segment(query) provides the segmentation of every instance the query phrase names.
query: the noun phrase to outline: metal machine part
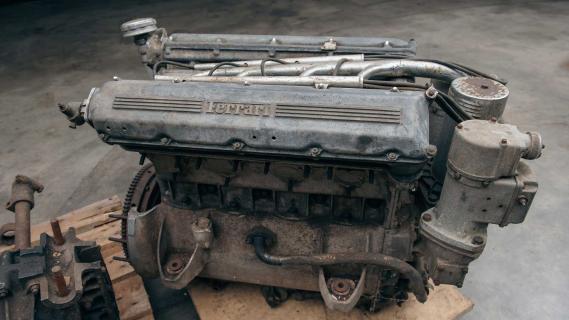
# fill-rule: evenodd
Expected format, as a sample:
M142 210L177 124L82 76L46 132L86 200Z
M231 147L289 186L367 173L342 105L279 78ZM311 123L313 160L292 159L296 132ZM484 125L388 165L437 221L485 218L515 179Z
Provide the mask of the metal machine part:
M494 119L501 120L506 104L509 95L509 91L505 85L495 80L483 77L464 76L455 79L449 84L439 83L460 106L473 119L489 120ZM446 173L448 153L453 132L457 122L445 116L441 111L437 113L431 113L430 120L431 141L438 141L437 146L439 146L438 153L434 159L432 165L431 195L435 201L439 199L442 183ZM437 111L436 106L432 110Z
M34 180L22 175L17 175L12 185L12 194L10 199L6 204L6 209L15 212L15 245L16 249L25 249L30 247L30 212L34 205L34 192L42 192L44 188L42 184Z
M459 124L456 128L449 154L447 172L440 199L434 208L429 209L423 213L419 230L425 241L420 244L428 269L436 280L445 283L461 284L464 279L469 263L481 253L486 243L486 230L488 224L497 224L501 226L523 222L537 190L537 180L527 164L519 158L536 159L541 153L541 140L532 138L537 134L519 132L515 126L498 123L494 120L486 121L471 120ZM461 214L456 214L457 208L461 208Z
M505 109L509 91L506 86L494 80L481 77L461 77L452 81L449 93L474 119L484 119L488 120L492 118L500 119Z
M30 178L20 175L14 180L12 197L6 206L25 218L16 219L15 227L16 249L12 251L7 251L0 256L0 314L5 320L92 319L118 319L118 313L112 288L100 251L100 247L93 242L82 241L77 238L73 228L62 234L58 220L51 220L53 237L42 232L39 245L31 247L30 240L30 210L33 206L33 193L41 191L43 186ZM28 204L22 210L18 209L22 203Z
M161 60L167 60L181 62L216 62L239 61L257 59L265 55L269 58L281 58L310 57L337 54L382 54L415 55L415 40L406 41L392 38L340 37L321 36L317 37L294 36L211 34L199 34L177 33L165 37L161 35L166 35L165 30L157 27L155 18L142 18L126 22L120 27L124 37L133 37L135 42L139 47L143 62L151 64ZM160 37L155 37L158 33Z
M85 101L59 107L75 126L87 121L104 141L141 154L141 163L150 160L136 176L128 192L121 218L125 257L140 275L150 278L159 277L165 286L183 289L197 276L227 281L239 281L263 285L266 298L272 307L289 297L287 290L318 292L329 308L346 311L358 305L373 311L386 304L405 301L411 291L421 303L427 299L429 277L437 283L461 285L469 263L480 254L486 241L487 224L522 223L538 186L525 160L535 159L541 154L542 144L538 133L521 133L515 126L498 123L509 94L504 80L459 64L414 57L414 41L374 38L169 34L151 18L123 24L124 36L132 36L147 67L152 70L153 80L122 80L118 78L92 91ZM416 83L418 77L432 81L424 85Z
M107 143L126 144L134 139L144 141L145 148L163 147L199 150L206 152L247 152L248 156L282 157L283 153L293 156L308 158L317 158L321 161L392 162L392 170L405 169L411 175L419 170L421 164L427 159L426 150L429 144L427 128L424 124L428 115L428 103L422 92L379 92L334 88L323 92L309 88L298 88L287 86L251 86L245 87L233 84L217 83L208 84L191 82L174 84L162 81L121 80L107 83L96 92L91 99L88 108L91 126L104 135ZM158 131L152 118L159 112L167 112L174 116L163 120L164 131ZM387 158L387 153L395 153L399 161L395 162ZM273 125L259 126L260 122L272 123Z

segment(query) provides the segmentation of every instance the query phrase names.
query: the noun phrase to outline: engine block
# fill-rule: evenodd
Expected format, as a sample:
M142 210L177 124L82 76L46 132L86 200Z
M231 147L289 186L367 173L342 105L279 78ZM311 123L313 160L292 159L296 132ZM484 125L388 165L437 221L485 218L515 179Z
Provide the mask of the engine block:
M121 27L125 37L132 37L153 80L124 80L117 78L92 91L86 100L59 106L74 126L89 123L104 141L141 154L141 164L149 160L135 177L124 203L122 239L126 257L142 277L160 277L165 286L184 289L196 276L252 283L272 288L267 299L272 306L283 299L285 290L318 291L328 307L347 312L358 304L373 311L387 303L405 301L411 291L420 302L427 301L428 280L461 286L471 261L478 257L485 246L487 224L522 223L537 189L537 181L525 161L540 157L542 145L539 133L525 133L501 120L509 93L504 80L455 63L415 57L415 42L387 38L169 34L151 18L129 21Z

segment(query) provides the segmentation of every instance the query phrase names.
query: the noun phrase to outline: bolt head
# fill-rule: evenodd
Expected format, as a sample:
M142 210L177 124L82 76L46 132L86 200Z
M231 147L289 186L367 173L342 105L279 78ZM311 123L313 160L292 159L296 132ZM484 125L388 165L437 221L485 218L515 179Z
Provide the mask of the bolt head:
M527 206L529 201L528 202L528 198L524 196L520 196L518 199L518 202L523 206Z
M460 129L464 128L463 127L462 123L460 123L456 125L456 128Z
M315 147L313 148L311 148L309 154L314 157L315 157L319 156L322 152L322 149Z
M235 142L232 144L232 148L235 150L240 150L244 147L244 143L240 142Z
M166 269L167 272L171 274L176 274L182 271L182 270L184 266L184 261L180 258L176 257L167 262Z
M425 92L426 97L430 99L435 99L438 93L438 91L432 86L430 86Z
M429 213L424 213L422 217L423 221L428 222L430 222L432 219L432 215Z
M207 228L209 226L210 222L210 220L208 218L204 217L199 217L197 221L197 226L203 229Z
M392 161L394 161L398 159L398 154L394 152L391 152L387 154L387 160Z
M474 236L472 240L472 244L477 245L482 245L484 242L484 238L481 236Z
M428 157L434 157L437 153L437 147L434 145L430 145L426 148L425 152Z
M37 294L35 293L39 292L39 285L37 284L35 284L31 286L30 289L30 290L32 294Z

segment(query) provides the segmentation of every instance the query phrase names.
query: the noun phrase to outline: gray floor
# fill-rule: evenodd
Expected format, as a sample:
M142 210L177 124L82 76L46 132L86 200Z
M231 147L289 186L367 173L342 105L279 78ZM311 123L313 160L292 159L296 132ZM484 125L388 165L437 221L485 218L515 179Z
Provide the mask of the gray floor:
M55 107L56 102L84 98L89 90L116 75L125 78L147 78L139 62L135 47L121 39L118 29L120 23L133 17L152 16L171 31L254 33L388 36L417 39L420 56L451 60L474 66L509 79L511 94L507 118L525 130L540 130L547 146L543 157L533 163L541 184L538 196L525 224L490 229L489 243L482 257L473 263L462 291L476 302L476 308L466 319L569 319L569 282L568 269L569 183L569 3L549 1L372 1L360 0L313 3L306 1L173 1L166 3L146 1L99 1L90 4L85 1L27 1L0 6L0 189L0 200L8 199L10 183L16 173L24 173L39 178L47 188L38 198L32 221L42 221L95 200L117 193L122 195L136 167L138 157L102 144L90 128L70 129ZM0 215L0 224L12 219L10 212Z

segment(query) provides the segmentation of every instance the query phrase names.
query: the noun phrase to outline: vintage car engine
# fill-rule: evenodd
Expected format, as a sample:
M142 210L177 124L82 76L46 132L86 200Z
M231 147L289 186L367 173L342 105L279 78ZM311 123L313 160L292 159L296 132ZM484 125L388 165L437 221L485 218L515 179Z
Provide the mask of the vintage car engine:
M125 37L132 37L152 80L123 80L118 77L91 92L86 100L59 105L74 126L89 123L103 141L141 154L141 165L148 159L129 189L122 218L125 257L142 277L160 277L165 286L184 289L197 276L319 293L329 308L347 311L358 305L374 311L386 303L405 301L411 291L419 302L426 302L430 277L435 284L462 285L469 263L480 255L486 243L487 224L522 223L537 191L537 182L526 160L539 158L543 146L539 133L521 131L501 119L509 93L505 80L459 64L415 57L415 42L388 38L283 36L168 33L152 17L125 22L121 28Z

